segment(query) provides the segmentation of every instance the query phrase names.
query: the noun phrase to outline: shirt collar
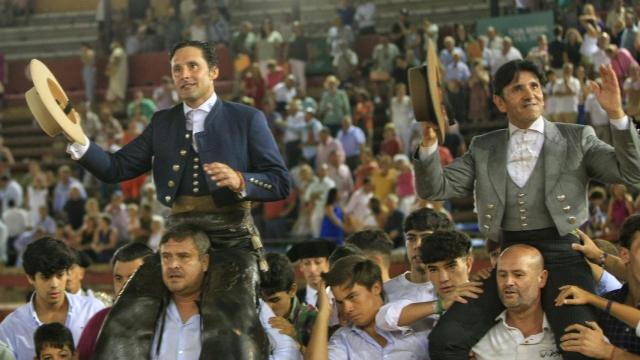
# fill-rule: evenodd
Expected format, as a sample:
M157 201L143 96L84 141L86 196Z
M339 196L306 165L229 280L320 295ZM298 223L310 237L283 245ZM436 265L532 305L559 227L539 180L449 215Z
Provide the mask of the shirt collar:
M36 294L34 290L31 296L31 298L29 302L29 312L32 318L39 324L43 324L41 320L39 319L36 311L35 310L34 302ZM68 306L67 318L72 312L74 308L74 304L75 300L73 295L65 291L64 293Z
M507 327L512 328L511 326L507 324L506 319L507 310L504 310L503 312L498 315L495 319L496 321L500 321ZM545 313L543 313L543 325L542 323L543 332L548 331L552 331L549 323L548 322L547 318Z
M197 110L202 110L206 112L210 112L217 100L217 96L215 92L215 90L210 97L196 109L191 108L187 104L183 102L183 110L186 117L190 111Z
M531 130L544 134L544 120L542 116L539 116L531 125L527 130ZM508 126L510 135L513 135L514 132L521 129L509 122Z

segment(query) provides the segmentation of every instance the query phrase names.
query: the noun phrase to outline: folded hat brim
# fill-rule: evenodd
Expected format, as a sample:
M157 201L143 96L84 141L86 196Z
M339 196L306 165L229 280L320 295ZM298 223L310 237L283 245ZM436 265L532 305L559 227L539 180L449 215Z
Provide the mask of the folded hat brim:
M438 129L437 134L440 143L444 142L448 120L444 104L443 94L441 88L441 74L438 60L433 42L429 38L427 46L427 58L426 65L422 65L410 68L408 71L408 76L410 95L414 111L414 115L417 121L431 123L434 127Z
M85 145L86 137L81 127L79 114L73 109L69 99L55 77L47 67L40 61L36 59L32 59L30 63L30 71L33 81L34 87L27 91L25 95L29 108L40 126L47 135L53 137L63 132L67 137L80 144Z

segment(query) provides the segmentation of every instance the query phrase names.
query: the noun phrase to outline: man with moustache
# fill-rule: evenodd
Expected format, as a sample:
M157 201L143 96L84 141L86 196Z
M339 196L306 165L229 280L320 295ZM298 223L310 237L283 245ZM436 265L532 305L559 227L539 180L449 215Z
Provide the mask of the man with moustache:
M210 358L211 354L201 354L203 338L201 329L208 320L206 313L210 309L201 309L200 304L201 294L211 277L207 277L210 261L216 261L216 257L210 250L211 246L208 236L203 232L185 224L168 230L161 240L159 251L161 260L162 280L168 291L168 304L164 312L158 320L149 357L154 360L175 359L193 360L205 358ZM268 356L270 360L289 360L302 359L297 342L270 325L269 319L275 316L273 312L263 301L259 299L259 320L266 333L269 344ZM212 340L220 346L216 349L222 354L233 346L224 342L230 338L222 334L217 334L218 339ZM239 358L252 358L256 355L249 346ZM237 325L229 322L226 332L231 333ZM248 334L238 334L241 342ZM228 319L217 317L220 322Z
M545 286L548 274L544 267L543 257L537 249L531 246L519 244L505 249L498 259L497 268L497 280L498 294L502 303L506 309L496 318L497 322L489 331L472 349L476 360L501 360L514 359L515 353L520 358L533 360L538 359L563 359L556 345L553 333L542 308L541 299L541 289Z

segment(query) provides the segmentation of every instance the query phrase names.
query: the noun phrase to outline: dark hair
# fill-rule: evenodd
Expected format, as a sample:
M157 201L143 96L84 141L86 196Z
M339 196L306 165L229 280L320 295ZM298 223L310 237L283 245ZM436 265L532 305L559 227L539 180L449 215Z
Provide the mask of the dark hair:
M624 222L620 231L619 236L619 242L620 246L630 250L635 236L636 232L640 232L640 214L635 214L629 216Z
M374 215L379 215L382 211L382 205L379 199L375 196L374 196L370 198L368 205L369 208Z
M355 255L359 255L364 256L363 250L353 244L348 243L343 246L336 248L331 254L328 258L330 266L340 259L347 256Z
M100 214L100 220L104 221L105 222L109 225L113 224L112 223L112 219L110 215L106 214L102 214L101 216Z
M326 201L325 204L326 206L331 205L332 205L336 202L338 195L337 189L334 187L328 190Z
M285 255L277 253L268 253L266 256L266 260L270 269L265 272L260 272L260 286L262 294L268 296L281 291L289 291L295 282L295 275L290 261Z
M67 246L62 241L54 239L50 237L44 237L29 244L26 249L23 256L23 267L26 274L33 279L39 271L46 279L55 274L69 269L74 264L75 260L74 256Z
M146 257L154 254L153 250L146 245L138 242L134 242L125 245L117 249L112 258L111 263L112 267L116 261L124 262L128 262L133 261L137 259L143 259Z
M68 346L73 355L76 351L72 334L70 330L64 325L57 322L47 324L43 324L37 328L34 334L34 341L36 357L39 358L41 352L45 346L53 347L58 349L62 349L66 346Z
M345 286L350 288L357 284L361 285L369 289L377 282L382 283L382 279L380 267L371 260L363 256L357 255L350 255L342 258L335 262L328 272L320 274L327 286Z
M173 46L169 54L171 60L177 51L185 47L194 47L200 49L203 57L207 63L210 68L217 67L218 65L218 59L216 54L214 50L209 43L204 41L189 40L185 40L177 43Z
M372 253L382 255L384 259L385 263L389 264L390 260L391 252L394 246L393 242L385 232L381 230L363 230L352 234L346 239L346 243L352 244L363 250L364 254Z
M161 246L171 240L177 241L179 242L190 237L192 239L200 255L207 254L211 246L209 238L202 228L192 223L185 222L168 229L161 239L160 246Z
M556 37L561 36L562 36L563 32L563 27L561 25L557 25L555 26L554 27L554 34Z
M454 230L440 230L422 238L421 251L421 257L424 264L429 264L441 261L449 261L461 257L469 256L471 243L469 236L462 232Z
M410 213L406 218L404 222L403 228L404 234L412 230L421 231L453 230L454 226L451 220L444 214L425 207L416 210Z
M70 248L70 250L74 256L74 264L79 266L83 268L87 268L91 266L92 262L90 256L85 253L73 248Z
M506 63L499 68L494 76L493 85L493 94L495 95L502 96L503 89L507 86L522 72L529 72L534 74L542 85L545 81L544 76L533 62L526 60L513 60Z

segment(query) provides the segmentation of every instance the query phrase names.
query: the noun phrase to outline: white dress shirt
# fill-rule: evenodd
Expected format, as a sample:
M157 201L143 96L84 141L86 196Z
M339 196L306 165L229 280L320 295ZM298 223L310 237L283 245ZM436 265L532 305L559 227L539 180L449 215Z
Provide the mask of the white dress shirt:
M174 301L172 299L167 307L160 351L155 351L160 335L161 322L159 322L154 338L150 359L155 360L196 360L200 358L201 346L201 320L198 313L183 323ZM269 340L270 348L269 360L291 360L302 359L298 345L295 340L287 335L282 334L269 323L269 319L275 316L272 310L260 299L258 313L260 322Z
M204 131L205 124L205 120L208 114L214 106L217 100L217 96L214 91L211 96L203 103L198 107L194 109L190 107L185 103L183 101L183 110L185 115L186 121L186 126L187 130L192 132L192 140L193 148L198 151L196 142L196 138L195 134Z
M17 360L33 360L35 356L35 347L33 338L33 334L39 326L44 324L38 317L33 304L35 293L28 303L20 307L7 316L0 324L0 342L6 343L12 351ZM64 325L71 331L76 346L88 321L94 314L103 309L105 305L95 298L65 293L66 298L68 302L68 311Z
M506 322L506 309L495 319L499 321L489 330L471 350L475 355L476 360L533 360L537 359L554 360L561 360L562 356L556 345L554 335L545 315L543 316L542 332L525 338L519 329L509 326Z
M388 344L383 347L367 333L363 330L354 325L339 328L330 338L328 348L328 355L329 360L371 360L375 359L398 360L418 360L429 359L428 348L428 338L420 333L407 332L407 333L386 331L376 328L377 334L384 338Z
M535 166L544 142L544 122L541 116L527 129L520 129L509 122L509 134L510 134L507 153L507 169L508 173L515 184L522 188L526 183L530 176Z

